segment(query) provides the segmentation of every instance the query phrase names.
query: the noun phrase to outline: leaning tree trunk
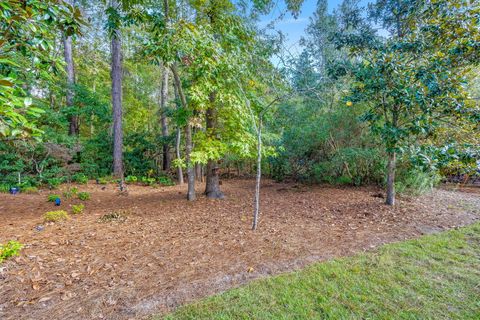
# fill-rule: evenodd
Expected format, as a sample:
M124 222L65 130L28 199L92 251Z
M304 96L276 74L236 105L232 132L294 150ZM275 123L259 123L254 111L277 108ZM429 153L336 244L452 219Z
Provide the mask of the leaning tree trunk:
M220 189L220 185L219 168L216 160L209 159L207 163L206 170L206 183L205 194L207 198L216 199L223 199L224 195ZM210 105L206 112L206 127L207 135L212 139L216 139L217 120L217 116L216 111L214 104L215 100L215 95L213 92L210 96Z
M113 174L118 177L123 178L123 142L122 119L122 63L121 40L120 30L116 29L113 33L111 41L111 73L112 87L111 91L113 111ZM118 10L119 6L117 0L111 0L111 7Z
M168 101L168 88L169 72L168 68L163 68L161 91L161 98L160 115L160 119L162 131L163 143L163 170L166 171L170 170L170 164L171 160L169 146L167 139L169 134L168 131L167 113Z
M185 155L187 170L188 190L187 194L187 198L190 202L196 200L195 187L195 176L194 167L192 163L190 157L193 145L192 140L192 129L191 125L187 119L187 123L185 129L185 136L186 151ZM177 68L174 64L171 68L174 78L174 84L178 93L183 108L187 108L187 102L181 86L181 83Z
M262 135L261 137L262 129L262 121L260 117L259 124L259 125L257 129L257 170L256 177L255 200L255 206L254 210L252 230L256 230L258 223L259 212L260 204L260 194L261 172L261 166L262 156L261 152L262 144Z
M65 69L67 76L67 81L66 102L67 106L70 110L71 113L74 105L74 92L75 78L73 57L72 42L72 37L70 36L64 35L63 38L64 49ZM69 115L69 135L79 135L79 118L77 113Z
M386 204L389 205L394 205L395 203L395 182L396 160L396 153L394 152L388 152L387 178L387 187Z

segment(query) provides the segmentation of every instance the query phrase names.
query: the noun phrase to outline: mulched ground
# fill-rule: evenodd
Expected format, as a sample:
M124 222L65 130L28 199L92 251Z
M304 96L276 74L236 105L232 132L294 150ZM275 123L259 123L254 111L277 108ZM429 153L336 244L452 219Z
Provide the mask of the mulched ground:
M437 190L420 198L402 198L395 208L385 206L377 188L359 188L311 187L265 181L262 190L262 207L259 228L256 232L250 231L254 184L253 180L228 180L221 186L226 194L226 200L209 200L202 197L192 204L184 200L186 186L154 188L130 186L128 195L119 195L112 184L103 189L98 185L78 186L80 190L91 192L91 200L87 201L84 215L71 216L68 221L45 225L41 232L36 229L42 222L43 212L58 209L46 201L48 190L34 195L16 195L0 194L0 244L14 238L27 245L20 256L0 265L0 319L132 319L143 318L154 313L165 313L184 303L242 284L249 280L298 268L310 263L370 249L387 242L397 241L468 224L480 219L480 193L455 190ZM113 212L120 212L127 220L101 222L100 217ZM63 202L61 209L69 210L71 205L81 201L72 200Z

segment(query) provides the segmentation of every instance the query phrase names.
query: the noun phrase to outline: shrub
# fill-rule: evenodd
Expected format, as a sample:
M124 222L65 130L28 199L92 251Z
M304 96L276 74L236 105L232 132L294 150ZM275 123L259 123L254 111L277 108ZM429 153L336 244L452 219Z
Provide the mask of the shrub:
M109 179L105 177L102 177L97 179L97 183L100 184L105 185L109 183Z
M44 218L44 222L54 222L68 219L69 217L66 211L62 210L57 210L59 211L54 211L46 212L43 217Z
M87 184L88 182L88 178L85 174L81 173L76 173L72 178L73 181L78 183L81 184Z
M146 185L151 186L155 184L156 180L155 178L149 177L142 177L141 180L144 185Z
M158 183L159 183L165 186L172 186L176 184L172 181L172 179L166 176L161 176L157 178Z
M47 183L50 189L55 189L62 183L62 179L60 178L49 178L51 179L47 179Z
M0 192L3 193L8 193L10 189L10 186L5 184L0 184Z
M72 213L75 214L79 214L83 213L83 211L85 207L83 204L79 204L77 205L73 205L72 208Z
M125 182L128 184L132 184L137 182L138 180L139 179L135 176L130 176L132 175L128 176L125 178Z
M397 175L397 180L395 186L397 192L415 196L423 194L430 191L439 183L441 179L439 175L436 171L426 171L414 168L410 168L406 169L400 168Z
M67 199L69 199L76 195L77 195L78 191L78 188L74 187L71 188L63 193L63 196Z
M78 198L79 199L83 201L86 201L90 199L90 194L87 192L81 192L77 194Z
M25 187L21 189L22 192L28 194L33 194L38 193L38 188L34 187Z
M345 175L338 177L336 180L336 184L343 185L351 185L353 182L352 178L348 177L350 176L343 176Z
M55 202L56 198L57 199L61 197L57 194L49 194L48 197L48 202Z
M11 240L4 245L0 244L0 263L4 261L6 259L14 256L18 256L20 251L23 247L23 245L17 241Z

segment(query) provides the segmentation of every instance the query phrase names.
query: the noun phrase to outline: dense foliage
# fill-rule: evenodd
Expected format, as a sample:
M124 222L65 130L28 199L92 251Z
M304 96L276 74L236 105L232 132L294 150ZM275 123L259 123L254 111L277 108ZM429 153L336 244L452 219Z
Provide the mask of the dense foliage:
M273 8L273 1L235 2L227 0L191 1L112 1L108 3L84 0L74 2L28 0L3 2L0 8L0 188L4 191L15 185L24 189L44 185L53 188L64 182L86 183L89 178L101 183L121 179L128 183L171 185L187 167L187 176L207 174L207 183L218 183L218 173L254 174L257 143L261 143L263 173L279 180L296 180L304 182L356 185L393 183L393 172L398 191L426 190L439 181L441 176L476 174L480 148L478 63L480 58L479 5L471 1L402 1L379 0L362 9L355 0L346 0L332 13L325 0L320 0L302 41L303 52L296 57L283 49L282 39L259 27L258 20ZM115 122L112 107L111 51L108 42L121 39L122 70L121 114L122 134L123 173L113 178ZM285 9L295 16L299 13L302 1L287 1ZM272 60L284 62L281 67L274 67ZM68 42L73 50L69 62Z

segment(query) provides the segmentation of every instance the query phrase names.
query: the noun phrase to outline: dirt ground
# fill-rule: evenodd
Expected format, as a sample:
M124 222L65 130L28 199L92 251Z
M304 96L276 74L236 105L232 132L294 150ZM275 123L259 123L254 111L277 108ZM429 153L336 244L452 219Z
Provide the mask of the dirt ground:
M91 192L91 200L87 201L84 214L72 216L68 221L43 225L42 214L58 208L46 201L49 191L42 191L38 194L0 195L0 244L14 238L26 245L19 257L8 260L0 266L0 319L139 319L155 313L165 313L184 303L242 284L252 279L295 269L313 262L371 249L383 243L402 240L471 223L480 219L480 194L477 188L469 191L439 189L421 198L402 198L394 209L384 205L378 189L360 188L311 187L265 181L262 188L262 207L259 228L256 232L250 230L253 199L254 180L228 180L223 183L226 200L209 200L202 197L192 204L184 200L186 186L153 188L130 185L128 195L118 195L114 185L102 186L92 184L77 187L82 191ZM127 220L101 222L100 217L111 212L121 212ZM60 208L70 212L70 206L80 200L64 200Z

